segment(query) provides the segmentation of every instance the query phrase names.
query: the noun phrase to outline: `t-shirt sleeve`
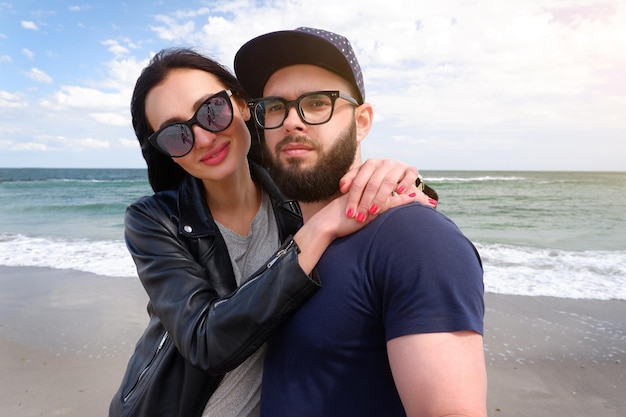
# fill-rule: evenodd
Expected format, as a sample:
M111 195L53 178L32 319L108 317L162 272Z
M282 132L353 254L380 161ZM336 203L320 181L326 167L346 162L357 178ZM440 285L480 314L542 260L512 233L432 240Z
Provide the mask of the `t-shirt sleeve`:
M385 326L386 340L409 334L471 330L483 334L484 300L483 270L479 255L474 246L450 219L436 211L419 205L412 205L396 209L380 223L373 240L369 260L370 276L374 281L381 315Z

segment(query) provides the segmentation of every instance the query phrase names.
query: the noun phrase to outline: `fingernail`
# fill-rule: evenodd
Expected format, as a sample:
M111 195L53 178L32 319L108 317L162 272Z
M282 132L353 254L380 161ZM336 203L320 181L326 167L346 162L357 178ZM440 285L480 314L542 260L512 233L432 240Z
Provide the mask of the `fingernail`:
M369 208L369 212L372 214L374 214L378 211L378 207L375 205L373 205Z
M358 213L356 217L356 220L359 222L363 222L365 219L365 215L362 213Z
M406 188L402 185L401 185L399 186L398 186L396 190L397 192L397 193L401 194L405 189Z
M416 193L414 192L410 194L409 193L409 197L413 198L416 197Z
M428 200L430 204L436 207L438 203L437 200L431 199L433 198L429 198Z
M347 210L347 217L351 218L354 217L354 209L351 208Z

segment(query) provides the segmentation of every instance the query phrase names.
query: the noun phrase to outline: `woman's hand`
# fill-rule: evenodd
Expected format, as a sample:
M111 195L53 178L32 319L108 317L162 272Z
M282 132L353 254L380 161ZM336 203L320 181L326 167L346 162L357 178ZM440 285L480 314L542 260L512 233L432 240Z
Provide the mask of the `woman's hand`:
M388 159L368 159L360 166L349 171L340 181L340 192L349 194L346 210L346 215L360 222L365 221L369 215L379 214L387 209L412 202L418 202L435 208L438 202L426 194L416 186L416 179L421 178L417 169L400 161Z
M416 179L421 178L417 169L402 162L385 159L369 159L363 165L348 172L340 181L340 188L343 195L330 202L307 220L294 237L301 251L298 256L301 267L307 274L311 272L327 247L335 238L345 236L360 230L379 214L390 208L414 202L419 202L432 207L436 206L437 201L427 196L416 185Z

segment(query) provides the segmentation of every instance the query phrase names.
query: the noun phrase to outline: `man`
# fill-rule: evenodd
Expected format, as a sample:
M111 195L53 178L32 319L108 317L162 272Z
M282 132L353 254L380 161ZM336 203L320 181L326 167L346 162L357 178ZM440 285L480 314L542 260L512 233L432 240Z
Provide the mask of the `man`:
M326 416L486 416L486 376L482 339L484 307L482 269L479 256L474 247L451 221L431 208L415 203L383 213L360 232L337 240L327 249L316 268L323 286L270 340L264 371L261 405L261 417ZM373 116L372 106L365 102L365 91L360 67L348 40L340 35L312 28L299 28L292 31L273 32L251 40L240 49L235 58L235 72L246 91L254 97L264 97L251 102L254 117L264 132L266 158L272 177L287 195L300 201L305 222L322 207L338 195L338 180L351 167L361 163L360 144L370 130Z

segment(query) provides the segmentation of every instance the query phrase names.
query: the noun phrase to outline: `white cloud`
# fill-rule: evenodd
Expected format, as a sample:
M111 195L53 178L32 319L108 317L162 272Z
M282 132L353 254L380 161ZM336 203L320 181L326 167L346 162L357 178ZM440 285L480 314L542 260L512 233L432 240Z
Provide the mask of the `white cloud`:
M54 94L55 104L65 107L79 109L114 109L128 106L128 100L119 93L107 93L96 89L77 86L62 86L60 90ZM51 103L46 103L50 105Z
M131 139L120 138L117 142L120 148L131 149L136 149L140 146L139 145L138 141L135 139Z
M119 57L128 55L130 51L129 50L129 49L119 44L119 42L114 40L107 40L103 42L102 42L115 57Z
M27 57L27 58L32 60L33 59L35 54L30 50L26 48L23 48L22 51L23 55Z
M10 92L0 90L0 108L23 108L27 107L27 103L20 95L16 94L8 93Z
M8 63L12 62L12 58L8 55L0 55L0 63L6 62Z
M131 126L130 120L130 116L123 115L116 113L107 112L105 113L89 113L89 116L95 120L100 123L117 126Z
M68 10L75 12L87 11L91 9L93 7L90 5L73 5L68 7Z
M52 77L51 77L43 71L37 68L31 68L27 73L26 75L31 79L34 81L41 83L46 83L48 84L53 82L53 81Z
M46 144L34 142L27 142L25 143L20 143L12 144L14 145L9 148L13 151L46 151L51 149L46 145Z
M142 70L147 65L148 60L139 61L134 56L122 59L115 59L107 63L106 65L108 69L108 77L99 83L100 86L110 89L119 91L124 97L127 105L129 103L134 85Z
M72 138L60 135L55 136L47 135L40 135L36 137L36 141L29 141L21 143L15 143L11 146L13 150L33 150L42 151L61 150L75 152L81 152L86 150L99 149L109 149L111 146L110 141L98 139L92 137Z
M110 148L110 143L106 140L100 140L92 138L86 138L73 141L73 145L75 145L77 150L103 149L107 149Z
M158 34L158 38L169 41L179 41L188 37L195 31L195 25L193 21L191 21L180 23L179 19L170 17L165 15L158 15L154 17L156 21L161 23L165 26L153 26L149 27Z
M31 30L35 30L36 31L40 29L38 27L34 22L30 21L21 21L21 26L25 29Z

